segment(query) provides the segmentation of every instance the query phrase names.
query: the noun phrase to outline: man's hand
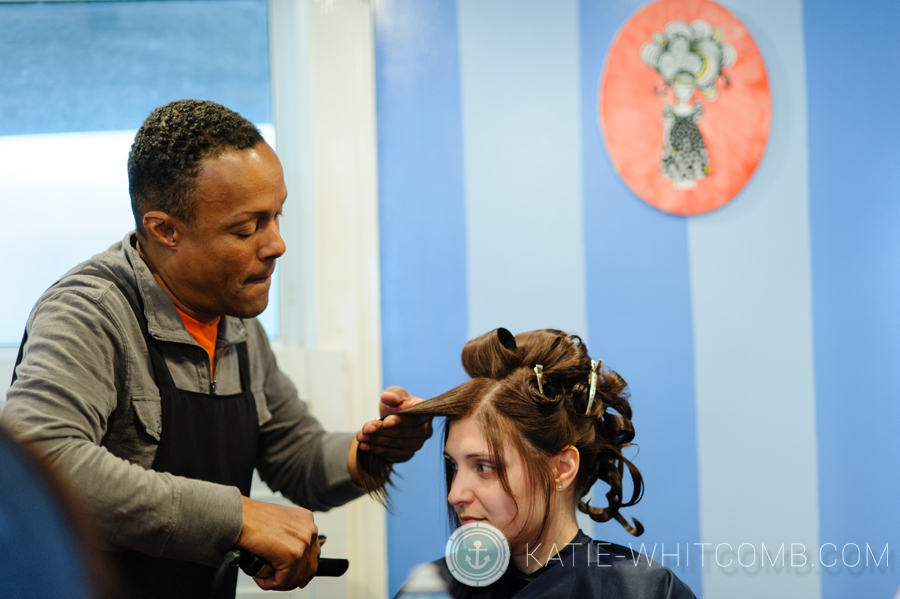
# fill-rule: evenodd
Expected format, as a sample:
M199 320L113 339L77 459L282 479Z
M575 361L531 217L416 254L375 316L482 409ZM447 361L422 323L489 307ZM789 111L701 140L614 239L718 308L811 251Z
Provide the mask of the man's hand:
M305 587L314 576L317 568L320 546L317 539L318 530L311 511L298 507L289 507L257 501L242 496L243 506L243 525L235 545L268 561L275 569L275 574L265 579L255 578L257 585L264 590L288 590Z
M392 462L402 462L410 459L432 434L431 418L399 415L395 414L424 400L413 396L401 387L393 386L386 389L381 395L380 410L381 420L369 421L364 424L361 431L355 435L359 450L368 452L382 457Z

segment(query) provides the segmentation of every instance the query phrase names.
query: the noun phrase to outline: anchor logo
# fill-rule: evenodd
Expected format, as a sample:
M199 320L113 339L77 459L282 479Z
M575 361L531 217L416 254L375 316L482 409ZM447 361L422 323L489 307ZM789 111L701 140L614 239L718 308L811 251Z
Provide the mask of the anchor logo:
M500 578L507 569L510 561L510 549L507 539L500 530L485 522L479 521L466 524L458 528L451 536L447 543L445 551L445 561L450 572L457 581L472 587L483 587L491 584Z
M490 561L490 555L485 555L484 561L479 563L479 553L483 551L487 552L488 549L482 547L482 543L479 539L473 542L474 548L469 548L468 552L475 551L475 564L471 560L471 556L467 555L466 557L466 561L473 569L480 569L486 566Z

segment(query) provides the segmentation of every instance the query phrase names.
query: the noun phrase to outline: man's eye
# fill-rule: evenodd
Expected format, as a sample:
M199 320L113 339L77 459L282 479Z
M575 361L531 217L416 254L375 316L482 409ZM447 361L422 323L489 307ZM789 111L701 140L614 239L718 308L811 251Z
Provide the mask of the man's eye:
M238 230L234 231L234 234L242 238L247 238L254 234L258 230L259 226L259 222L257 221L243 224Z

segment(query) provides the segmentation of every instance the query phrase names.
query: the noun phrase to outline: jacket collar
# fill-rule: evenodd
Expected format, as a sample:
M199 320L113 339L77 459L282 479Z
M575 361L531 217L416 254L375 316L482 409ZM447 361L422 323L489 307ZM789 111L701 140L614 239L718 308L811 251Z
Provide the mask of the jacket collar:
M126 258L133 268L137 291L142 299L150 335L159 340L174 341L195 344L195 340L186 329L172 299L158 283L136 248L137 234L133 230L125 238L122 243ZM229 316L223 316L219 323L217 347L229 346L245 341L248 337L247 330L241 319Z

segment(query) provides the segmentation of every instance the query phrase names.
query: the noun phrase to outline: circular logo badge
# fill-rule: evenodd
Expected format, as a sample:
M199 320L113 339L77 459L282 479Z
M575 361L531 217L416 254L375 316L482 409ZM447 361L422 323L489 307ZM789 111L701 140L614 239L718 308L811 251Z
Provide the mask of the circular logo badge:
M771 120L771 101L769 84L763 58L748 29L729 10L711 0L660 0L643 6L621 27L608 52L598 94L599 118L612 164L633 192L658 210L678 215L697 215L723 206L743 189L761 161L769 135Z
M497 528L484 522L472 522L459 527L451 536L446 544L445 559L449 570L456 580L466 585L474 587L484 587L498 580L508 568L511 553L507 539Z

